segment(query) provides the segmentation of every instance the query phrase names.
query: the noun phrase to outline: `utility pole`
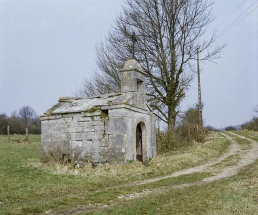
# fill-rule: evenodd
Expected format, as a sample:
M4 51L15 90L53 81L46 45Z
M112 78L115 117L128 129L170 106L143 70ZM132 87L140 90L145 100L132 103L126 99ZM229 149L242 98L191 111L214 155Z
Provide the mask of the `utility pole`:
M199 60L199 50L197 47L197 65L198 81L198 105L199 119L199 123L202 127L203 125L202 110L202 105L201 94L201 90L200 75Z

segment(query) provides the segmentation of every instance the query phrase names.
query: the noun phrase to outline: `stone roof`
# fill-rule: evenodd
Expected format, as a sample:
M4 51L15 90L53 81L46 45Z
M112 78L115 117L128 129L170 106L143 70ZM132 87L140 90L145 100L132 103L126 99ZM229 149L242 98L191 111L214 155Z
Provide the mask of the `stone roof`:
M123 69L120 70L121 72L131 70L136 70L146 75L146 73L144 72L142 67L140 63L134 59L129 59L131 60L126 61L124 65Z
M134 96L136 96L130 91L126 92L109 94L104 95L100 95L95 97L89 98L67 97L60 97L58 103L48 110L46 111L45 116L50 116L56 114L71 113L88 112L93 108L97 107L108 106L101 109L106 109L115 108L115 105L130 105L137 108L143 109L148 111L152 111L149 105L144 102L144 105L140 105L136 104ZM131 59L126 62L121 72L137 70L137 71L146 75L141 66L135 59Z
M59 103L58 103L48 110L45 114L45 115L49 115L65 113L69 113L84 112L88 111L92 108L96 107L105 106L124 104L130 104L130 100L131 100L133 96L132 94L123 93L113 93L115 94L110 94L102 95L90 98L86 98L66 97L60 97L59 99Z

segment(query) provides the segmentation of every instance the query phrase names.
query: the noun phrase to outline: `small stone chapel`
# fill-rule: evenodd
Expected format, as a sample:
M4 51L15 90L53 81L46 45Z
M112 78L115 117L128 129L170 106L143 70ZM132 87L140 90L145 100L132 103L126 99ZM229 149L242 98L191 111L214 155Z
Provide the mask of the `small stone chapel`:
M107 94L89 98L61 97L56 105L51 108L41 117L42 139L42 146L43 152L52 153L54 147L58 147L61 149L62 157L69 155L70 156L76 156L80 161L89 162L93 164L108 163L126 163L138 160L146 164L156 156L156 139L155 116L152 111L146 100L145 83L145 74L141 66L136 60L132 59L127 61L121 71L121 93ZM67 151L67 146L73 150Z

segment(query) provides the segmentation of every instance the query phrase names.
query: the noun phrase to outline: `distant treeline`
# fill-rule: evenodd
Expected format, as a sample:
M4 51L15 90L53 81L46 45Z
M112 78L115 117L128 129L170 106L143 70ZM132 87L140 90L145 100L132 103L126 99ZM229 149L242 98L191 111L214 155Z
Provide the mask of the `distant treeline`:
M10 116L9 116L5 114L4 113L0 114L0 135L6 135L7 133L7 129L8 125L10 129L10 134L25 134L26 132L26 128L28 128L29 132L29 134L40 134L41 132L41 126L40 119L35 110L29 106L25 106L21 108L20 107L19 111L13 111Z

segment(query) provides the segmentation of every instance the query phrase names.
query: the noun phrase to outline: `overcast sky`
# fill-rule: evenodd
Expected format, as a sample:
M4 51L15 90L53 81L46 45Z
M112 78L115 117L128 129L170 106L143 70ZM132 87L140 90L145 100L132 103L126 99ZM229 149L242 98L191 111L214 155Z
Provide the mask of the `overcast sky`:
M72 95L81 85L84 78L89 78L96 67L96 58L95 45L106 37L116 16L121 12L124 0L61 0L57 1L49 0L0 0L0 113L5 113L9 115L12 111L17 110L23 106L32 106L40 116L58 101L59 97ZM218 37L216 44L220 45L227 44L216 63L208 62L201 62L201 72L202 95L204 106L203 116L205 124L214 126L218 128L227 126L240 124L250 119L254 115L253 108L258 102L258 0L216 0L212 11L217 18L210 27L210 32L216 30ZM182 112L197 102L198 96L196 79L194 80L181 107ZM222 32L236 20L236 25L224 33Z

